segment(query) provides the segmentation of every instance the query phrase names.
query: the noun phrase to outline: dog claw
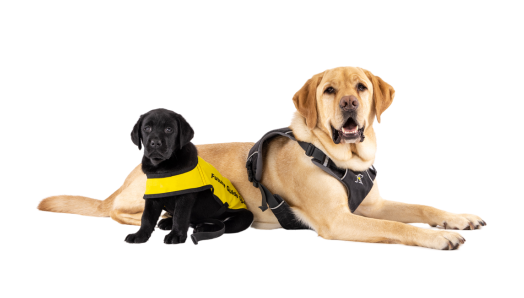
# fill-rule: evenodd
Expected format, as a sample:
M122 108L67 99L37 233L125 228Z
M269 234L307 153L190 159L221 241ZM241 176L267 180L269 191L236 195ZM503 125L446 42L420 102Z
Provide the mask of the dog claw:
M486 225L486 222L477 216L468 214L459 214L453 217L446 218L446 220L442 219L442 223L441 225L444 229L463 230L473 230L480 229L481 227Z
M461 243L459 243L458 242L455 246L452 241L448 240L448 246L443 248L443 250L454 250L458 249L458 248ZM460 240L458 241L460 242Z

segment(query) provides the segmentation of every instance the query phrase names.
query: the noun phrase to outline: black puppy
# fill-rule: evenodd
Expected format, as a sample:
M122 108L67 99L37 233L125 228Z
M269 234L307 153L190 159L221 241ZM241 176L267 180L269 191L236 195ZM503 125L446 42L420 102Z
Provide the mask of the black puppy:
M149 194L146 186L145 206L141 221L141 227L137 233L128 235L124 241L131 243L145 243L150 237L162 210L166 210L172 217L160 220L159 228L172 231L163 239L166 244L173 244L184 243L187 238L187 231L190 226L194 227L193 241L196 245L199 240L210 239L221 235L220 231L227 233L235 233L244 230L250 226L253 220L253 214L246 209L242 198L226 178L219 179L220 173L214 172L204 179L210 178L215 184L187 190L170 192L161 194ZM202 176L204 172L200 168L200 164L205 163L208 168L216 169L199 158L196 147L190 142L194 135L193 129L182 116L172 111L164 109L155 109L141 116L135 125L131 134L132 141L140 150L142 142L144 146L144 154L142 162L142 170L148 177L148 182L157 178L165 178L169 179L194 171L198 167ZM230 209L231 199L229 204L220 200L217 196L223 184L227 195L236 200L238 206L244 204L244 208ZM167 187L183 188L183 185L167 185ZM161 185L161 189L165 189L166 185Z

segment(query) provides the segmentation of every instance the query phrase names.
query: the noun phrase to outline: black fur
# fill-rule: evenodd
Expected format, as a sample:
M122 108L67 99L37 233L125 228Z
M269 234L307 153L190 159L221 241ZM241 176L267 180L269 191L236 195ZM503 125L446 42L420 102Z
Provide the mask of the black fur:
M221 206L213 196L211 190L206 190L201 192L156 199L146 199L144 212L142 217L140 230L136 233L128 235L124 241L131 243L143 243L147 241L154 230L155 225L163 209L167 211L172 217L163 219L159 222L158 227L163 230L172 230L164 239L165 244L173 244L184 243L187 238L188 228L210 218L219 219L225 222L225 233L235 233L244 230L247 223L253 222L253 214L246 209L234 210L228 210L221 214L217 214ZM193 129L181 115L165 109L155 109L141 116L132 131L131 136L133 143L141 149L141 144L144 144L144 154L142 162L142 171L147 174L156 174L176 172L185 172L191 170L197 164L198 154L196 147L190 142L194 135ZM204 225L201 231L194 232L203 232L210 226ZM171 127L171 132L167 129Z

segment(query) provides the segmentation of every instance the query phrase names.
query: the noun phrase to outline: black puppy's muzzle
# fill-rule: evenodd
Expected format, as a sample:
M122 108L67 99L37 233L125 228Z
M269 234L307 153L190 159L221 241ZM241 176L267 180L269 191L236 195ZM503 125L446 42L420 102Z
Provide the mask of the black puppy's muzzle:
M151 162L155 165L157 165L163 161L168 159L171 157L172 151L167 147L165 142L158 138L151 138L146 142L145 149L145 156L150 159Z
M152 164L156 166L162 162L168 159L169 159L170 155L168 157L168 154L163 154L157 151L150 151L149 154L146 154L146 157L150 160Z

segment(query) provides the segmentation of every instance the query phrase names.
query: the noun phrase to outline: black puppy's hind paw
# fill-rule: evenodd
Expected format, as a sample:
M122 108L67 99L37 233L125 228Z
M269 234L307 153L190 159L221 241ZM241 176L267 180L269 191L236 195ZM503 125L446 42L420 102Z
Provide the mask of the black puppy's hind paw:
M168 218L165 218L159 221L158 226L159 229L164 230L171 230L173 225L173 221L172 217Z
M185 243L185 242L187 238L187 234L185 235L178 235L173 233L169 233L169 234L165 236L164 241L165 244L174 244Z
M145 235L142 235L138 233L134 233L136 234L129 234L125 239L126 242L131 243L145 243L150 238Z

